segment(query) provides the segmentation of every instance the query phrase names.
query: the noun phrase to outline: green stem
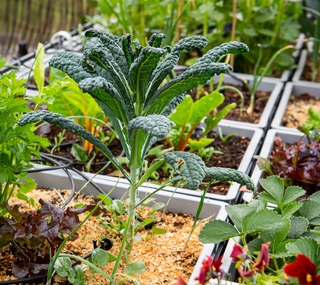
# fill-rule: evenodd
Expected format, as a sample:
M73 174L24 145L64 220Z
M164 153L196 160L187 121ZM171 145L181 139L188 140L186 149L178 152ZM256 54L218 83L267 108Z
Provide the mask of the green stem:
M244 98L243 94L240 90L235 87L231 86L224 86L217 88L216 92L217 90L219 93L221 89L222 90L229 89L234 91L238 93L241 99L240 112L240 116L242 116L242 112L244 105Z
M107 275L104 271L93 264L85 259L84 259L80 257L68 254L61 253L60 252L59 257L68 257L80 261L88 266L96 272L99 273L109 280L112 284L118 285L111 277Z
M203 36L205 37L207 36L208 26L208 12L206 11L203 16ZM204 4L207 5L208 1L209 0L205 0Z
M279 0L279 4L277 13L276 24L274 30L274 35L271 40L270 42L270 46L273 46L275 42L276 38L278 35L280 28L281 21L283 13L284 4L284 0Z
M123 259L126 264L130 264L131 263L131 259L130 257L132 248L133 248L134 235L135 215L135 205L137 193L137 188L134 184L138 183L139 175L139 167L135 159L134 163L131 167L131 179L133 183L133 184L130 185L129 193L129 197L128 212L130 217L127 222L128 224L128 235L126 239L126 243L124 253L123 255ZM135 149L137 148L132 148Z

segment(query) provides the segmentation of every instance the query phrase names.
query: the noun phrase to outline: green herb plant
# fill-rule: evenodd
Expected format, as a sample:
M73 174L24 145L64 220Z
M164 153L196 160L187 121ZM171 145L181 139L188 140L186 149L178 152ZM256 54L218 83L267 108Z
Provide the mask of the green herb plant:
M195 154L178 151L167 153L161 158L154 161L146 171L142 173L144 157L153 143L157 140L166 136L174 123L167 118L171 113L183 100L187 91L208 81L213 75L232 71L231 65L223 63L216 63L224 54L247 52L247 47L244 43L233 42L224 44L211 50L201 58L183 74L176 77L159 88L163 81L177 62L181 51L185 49L189 51L196 47L201 48L207 44L207 40L203 36L198 36L182 39L172 48L167 46L162 49L161 44L166 35L162 34L153 34L145 48L131 41L131 35L126 35L120 38L105 32L93 30L87 30L85 36L89 38L98 38L87 44L82 58L71 53L58 53L50 60L50 65L67 73L78 85L83 92L88 92L95 100L109 119L121 143L129 163L130 175L123 169L119 162L99 139L71 120L59 114L43 111L32 112L24 115L19 121L20 126L44 120L50 123L57 123L61 127L79 135L100 149L124 176L130 184L128 210L128 221L123 238L123 242L111 278L114 279L121 256L125 263L130 263L130 253L132 249L135 234L134 229L136 208L142 204L155 193L169 184L184 181L190 189L197 189L204 178L208 178L221 181L232 181L247 185L248 189L255 190L252 180L246 175L240 171L221 168L206 168L203 161ZM165 161L174 168L178 175L148 195L137 204L136 200L138 187ZM54 265L55 257L52 262Z
M104 209L108 210L112 217L112 221L102 219L103 215L102 213L97 217L100 223L100 226L118 235L122 235L126 228L127 224L126 215L127 217L128 207L127 205L129 201L127 198L126 204L120 200L112 200L108 199L104 202L105 204ZM136 215L135 228L135 232L139 231L144 227L150 230L151 236L147 237L150 238L155 236L158 234L165 234L167 231L164 229L158 228L153 225L156 220L160 219L155 216L155 212L159 210L166 205L160 202L153 203L151 207L152 211L149 213L149 217L145 219L140 219L138 218L142 212L155 199L151 198L146 200L137 211ZM135 233L134 239L137 241L141 241L141 236ZM137 198L136 205L141 201ZM103 195L100 195L99 198L103 198Z
M243 245L247 245L251 255L255 256L255 252L259 252L263 243L271 242L269 249L269 254L272 261L266 269L266 273L280 274L282 267L290 261L292 257L298 254L304 254L310 258L319 268L320 216L320 192L316 192L306 200L296 201L307 192L300 187L296 186L285 187L282 179L276 176L271 176L265 179L260 179L260 183L264 190L262 193L258 194L258 199L246 204L231 206L226 206L226 210L234 225L218 220L210 221L204 226L199 235L199 241L206 243L217 243L231 238L240 237ZM276 208L267 208L267 203L275 204Z
M33 199L27 197L26 194L36 188L36 184L34 180L26 177L27 173L23 171L33 167L31 163L32 153L39 156L39 151L35 148L39 145L45 147L49 145L48 140L35 135L32 131L37 128L33 125L28 127L18 126L18 120L24 112L31 111L24 106L29 102L22 97L26 89L23 85L27 79L21 79L17 80L16 75L16 71L11 71L8 73L1 75L0 80L0 157L0 184L2 187L0 191L0 204L3 204L5 200L9 200L13 195L15 188L18 188L16 196L20 199L25 200L33 205L35 204ZM0 207L1 216L7 212L6 207ZM2 57L0 63L0 68L4 66L7 61ZM23 180L28 182L22 184Z
M233 133L229 134L224 137L222 131L223 130L219 127L218 129L220 138L223 144L224 143L229 139L229 138L233 136L237 136L238 135L237 133Z

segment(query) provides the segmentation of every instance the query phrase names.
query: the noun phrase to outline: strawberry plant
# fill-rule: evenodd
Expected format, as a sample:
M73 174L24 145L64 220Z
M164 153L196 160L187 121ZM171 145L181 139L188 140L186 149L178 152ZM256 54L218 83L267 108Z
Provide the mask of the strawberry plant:
M150 148L155 141L166 136L174 123L167 118L177 106L183 101L187 91L207 82L212 76L226 72L230 72L233 68L228 64L218 62L221 57L230 53L243 53L249 51L244 43L234 42L226 43L209 51L184 73L174 78L163 85L163 81L178 61L180 55L183 50L190 51L195 48L203 48L207 43L207 38L200 36L189 37L181 40L172 48L168 46L161 47L165 34L153 34L144 48L138 41L131 41L131 35L127 34L120 38L109 33L90 29L86 33L86 37L98 39L87 44L82 57L69 53L58 53L50 60L50 65L67 73L78 85L81 90L90 94L95 100L109 119L121 143L129 163L130 175L126 172L108 148L96 137L79 125L59 114L43 111L32 112L24 115L19 121L19 125L24 125L42 120L55 124L71 132L78 134L101 150L130 183L128 210L128 220L124 242L118 258L122 257L126 263L130 263L130 254L133 244L134 237L135 209L156 192L170 183L182 181L191 189L197 189L204 178L222 181L232 181L247 185L248 189L255 190L255 186L250 178L240 171L221 168L206 168L203 160L194 154L178 151L167 153L162 157L153 161L149 168L142 174L144 158ZM165 161L171 165L178 175L137 203L136 200L138 187ZM56 255L52 262L54 265ZM114 278L115 273L110 277Z

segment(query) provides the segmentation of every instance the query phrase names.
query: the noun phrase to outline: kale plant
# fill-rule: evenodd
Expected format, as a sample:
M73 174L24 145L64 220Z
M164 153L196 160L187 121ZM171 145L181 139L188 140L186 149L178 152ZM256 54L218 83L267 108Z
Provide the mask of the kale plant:
M187 91L191 90L199 84L205 84L213 75L232 71L232 67L228 64L219 62L220 58L226 54L244 53L248 51L248 47L244 43L234 42L226 43L209 51L192 66L181 75L162 85L164 80L178 61L182 51L205 47L208 41L205 37L199 36L188 37L181 40L172 48L169 46L161 47L165 34L153 34L148 42L148 46L142 47L138 41L131 41L131 35L127 34L120 38L109 33L91 29L86 32L86 37L98 39L87 44L82 57L69 53L57 53L50 61L50 66L57 68L68 74L78 85L81 90L90 94L95 100L110 120L120 140L129 163L130 175L123 169L118 161L101 141L83 128L64 116L46 111L39 111L26 114L19 120L20 126L42 120L55 124L79 135L100 149L108 158L123 174L130 184L129 195L128 215L130 220L126 229L126 244L123 257L126 263L130 263L130 253L133 245L134 235L135 209L140 203L136 204L137 189L164 161L173 166L178 175L156 190L150 196L170 183L174 183L183 180L190 189L197 189L204 178L209 178L221 181L232 181L247 185L248 189L255 190L255 186L249 177L240 171L220 168L206 168L204 162L195 154L178 151L165 154L162 158L155 160L142 176L144 158L150 148L155 141L166 136L174 123L167 118L172 112L183 100Z

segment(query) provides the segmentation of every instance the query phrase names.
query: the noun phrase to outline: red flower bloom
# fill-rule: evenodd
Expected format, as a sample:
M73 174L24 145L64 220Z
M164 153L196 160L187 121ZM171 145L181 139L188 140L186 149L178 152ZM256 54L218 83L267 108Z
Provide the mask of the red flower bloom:
M194 279L197 280L198 280L200 284L204 285L206 282L212 278L217 278L218 274L220 274L221 270L220 269L222 256L217 260L213 261L213 257L209 256L208 255L206 260L205 258L202 262L203 265L200 271L200 272L199 276Z
M177 285L188 285L186 283L181 276L178 277L178 281Z
M253 264L253 268L254 267L261 271L266 268L268 264L270 259L269 258L268 248L271 243L270 240L268 243L262 244L261 249L258 260Z
M247 247L243 247L245 248L243 250L239 245L235 244L233 248L233 250L230 256L231 257L234 259L232 261L236 263L240 261L242 261L242 262L247 260L251 260L251 258L247 253Z
M284 267L284 271L288 276L293 277L297 277L299 281L299 283L303 285L310 284L318 284L320 285L320 276L317 276L317 268L315 264L306 256L302 254L298 254L296 260L296 262L289 264Z
M243 270L243 266L239 266L238 271L241 277L245 278L249 278L254 276L255 274L256 276L256 273L254 269L247 270L245 273Z

